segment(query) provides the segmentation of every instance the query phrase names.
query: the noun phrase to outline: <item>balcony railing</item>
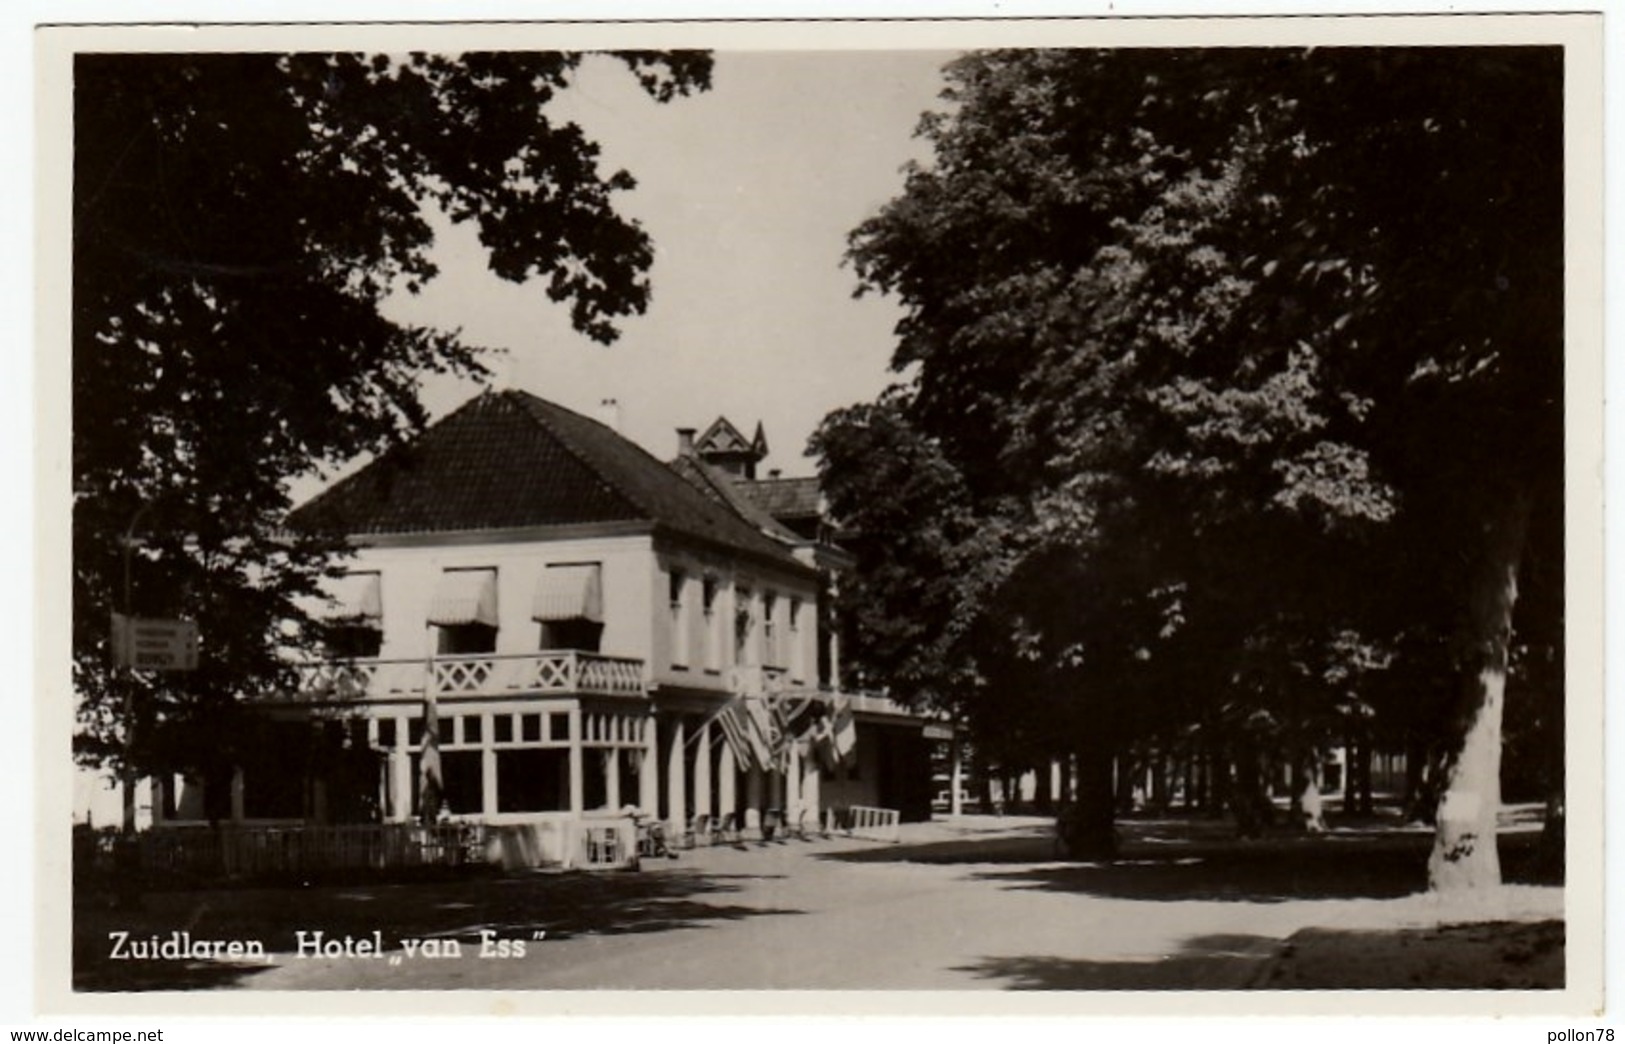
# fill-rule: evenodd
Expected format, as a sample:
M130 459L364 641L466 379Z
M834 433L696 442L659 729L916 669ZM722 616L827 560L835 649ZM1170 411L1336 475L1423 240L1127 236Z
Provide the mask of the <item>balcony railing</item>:
M397 660L362 659L324 662L301 667L299 697L314 700L346 700L403 696L422 697L431 674L436 696L484 696L526 693L579 693L642 697L646 693L642 660L570 650L554 650L514 655L438 656L432 659Z

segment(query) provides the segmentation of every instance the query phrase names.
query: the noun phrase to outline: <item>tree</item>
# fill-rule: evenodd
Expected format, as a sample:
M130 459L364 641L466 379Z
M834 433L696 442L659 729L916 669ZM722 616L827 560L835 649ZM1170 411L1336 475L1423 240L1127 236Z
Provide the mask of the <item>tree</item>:
M1560 53L1550 50L998 51L968 56L947 69L950 110L922 122L936 162L910 171L904 193L853 233L850 255L864 289L895 294L905 307L894 365L911 369L903 413L964 478L966 510L999 539L1005 643L1076 683L1050 687L1090 706L1080 719L1118 744L1146 725L1133 693L1174 720L1201 719L1217 702L1251 720L1287 690L1314 688L1313 701L1290 700L1304 723L1335 712L1343 696L1326 683L1323 651L1345 634L1389 648L1406 632L1454 636L1447 659L1461 685L1445 746L1451 779L1483 792L1474 821L1443 817L1435 883L1443 887L1493 878L1493 792L1498 707L1529 499L1561 472L1561 307Z
M551 118L546 103L569 85L584 56L567 52L388 56L348 54L82 55L75 66L73 296L74 682L80 698L77 752L86 760L134 770L195 772L217 782L235 760L241 696L287 683L287 651L320 643L321 632L300 610L341 547L336 534L284 532L289 479L380 448L426 422L417 384L426 373L483 374L479 353L450 332L395 324L378 307L391 292L416 289L434 276L425 207L477 225L493 271L509 281L543 280L550 299L569 305L575 328L602 343L615 339L615 318L642 311L649 297L650 238L613 209L613 196L635 184L629 173L599 171L597 148L576 124ZM204 641L200 669L183 679L121 676L108 667L107 614L115 610L199 619ZM660 102L709 86L708 54L615 54Z

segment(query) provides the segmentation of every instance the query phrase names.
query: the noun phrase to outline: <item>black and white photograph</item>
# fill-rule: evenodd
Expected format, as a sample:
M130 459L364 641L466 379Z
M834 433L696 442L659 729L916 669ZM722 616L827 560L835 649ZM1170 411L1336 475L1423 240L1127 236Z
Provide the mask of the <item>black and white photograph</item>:
M55 184L40 183L47 294L41 395L55 390L61 440L46 469L60 593L41 605L41 909L58 924L38 967L67 1011L239 1001L250 1012L337 996L359 1014L500 991L522 1010L555 995L683 997L683 991L945 997L937 1012L1001 991L1154 1014L1172 993L1244 1014L1290 1005L1352 1016L1380 997L1462 1011L1592 1012L1602 1007L1602 854L1600 16L1489 17L1332 30L1320 20L892 29L806 25L677 28L377 26L334 30L42 31L39 87L58 115Z

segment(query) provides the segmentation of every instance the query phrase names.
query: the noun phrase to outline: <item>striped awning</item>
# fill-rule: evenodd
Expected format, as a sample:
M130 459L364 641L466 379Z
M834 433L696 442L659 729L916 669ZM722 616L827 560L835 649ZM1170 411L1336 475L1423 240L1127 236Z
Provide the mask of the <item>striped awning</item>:
M533 619L539 622L548 622L581 619L602 623L603 609L601 570L599 563L550 566L543 570L538 585L533 606Z
M431 604L428 623L438 626L453 626L478 623L493 627L498 626L495 570L448 570L442 574Z
M344 576L328 584L328 592L334 603L324 614L329 619L378 623L382 617L380 573L357 573Z

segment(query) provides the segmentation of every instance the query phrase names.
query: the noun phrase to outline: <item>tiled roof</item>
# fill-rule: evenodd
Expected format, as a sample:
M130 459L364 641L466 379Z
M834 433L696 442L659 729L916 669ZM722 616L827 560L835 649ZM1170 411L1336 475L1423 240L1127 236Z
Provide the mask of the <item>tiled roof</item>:
M752 501L741 488L748 484L707 464L697 456L685 454L670 462L669 466L713 501L733 511L771 537L786 543L802 543L802 538Z
M416 439L389 452L295 510L289 523L336 529L357 536L489 530L610 522L649 521L664 529L802 569L786 551L725 506L714 502L661 462L605 425L529 394L512 390L481 394L435 424Z
M801 477L758 480L736 480L735 488L755 505L775 518L805 518L818 516L821 512L819 481L816 477Z

